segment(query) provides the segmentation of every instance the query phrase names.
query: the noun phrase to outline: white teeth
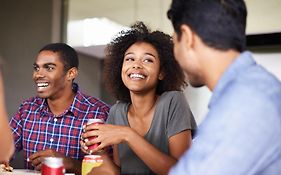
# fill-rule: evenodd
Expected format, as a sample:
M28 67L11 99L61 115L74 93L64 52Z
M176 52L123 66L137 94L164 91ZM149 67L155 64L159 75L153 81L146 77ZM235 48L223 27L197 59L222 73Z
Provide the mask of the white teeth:
M144 75L133 73L134 74L130 74L130 78L139 78L144 79L146 77Z
M50 84L46 83L37 83L37 85L39 88L46 87Z

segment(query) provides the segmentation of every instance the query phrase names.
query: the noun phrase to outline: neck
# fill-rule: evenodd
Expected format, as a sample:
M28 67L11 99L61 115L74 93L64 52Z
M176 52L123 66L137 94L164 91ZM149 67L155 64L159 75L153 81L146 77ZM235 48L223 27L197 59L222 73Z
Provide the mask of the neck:
M213 91L219 80L223 74L233 62L240 54L241 53L233 50L223 51L216 51L212 50L212 52L208 53L204 63L204 67L205 73L204 71L205 82L206 86L212 91Z
M134 114L135 117L139 117L143 118L145 116L153 110L156 104L157 99L158 97L155 92L155 91L151 92L150 92L144 95L132 94L131 92L131 97L132 103L130 107L130 111Z
M65 110L69 108L69 107L72 103L75 96L75 93L72 91L67 94L65 94L59 98L54 99L50 99L48 98L47 100L49 108L54 115L59 115L65 112Z

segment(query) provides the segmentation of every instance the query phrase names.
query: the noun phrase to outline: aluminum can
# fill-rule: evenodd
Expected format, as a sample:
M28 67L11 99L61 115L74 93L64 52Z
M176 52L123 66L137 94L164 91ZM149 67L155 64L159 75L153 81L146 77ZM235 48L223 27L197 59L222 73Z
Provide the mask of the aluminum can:
M87 175L92 169L93 168L101 166L103 162L102 156L100 155L85 155L83 160L82 163L82 175Z
M65 170L64 167L63 162L63 158L53 157L47 157L43 159L45 160L44 161L41 169L41 174L44 175L64 175Z
M95 125L104 124L104 120L102 119L89 119L87 123L87 125L93 125L91 124ZM97 144L90 145L89 148L89 149L93 150L91 149L94 149L99 146L98 142ZM94 137L89 137L89 140L92 140L96 138L96 136L92 136Z

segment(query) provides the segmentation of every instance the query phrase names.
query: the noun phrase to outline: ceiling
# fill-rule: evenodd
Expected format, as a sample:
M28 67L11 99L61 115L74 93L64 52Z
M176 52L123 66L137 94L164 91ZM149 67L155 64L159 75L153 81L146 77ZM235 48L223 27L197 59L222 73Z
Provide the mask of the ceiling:
M70 21L75 20L79 20L87 18L100 17L105 17L111 20L119 23L123 25L129 26L137 20L141 20L147 23L153 29L159 29L163 30L167 32L171 32L172 30L170 23L166 16L166 11L167 11L172 0L85 0L81 1L75 0L69 0L69 7L68 20Z
M169 20L167 18L166 13L169 7L172 0L82 0L84 1L76 0L69 0L68 21L72 21L81 20L87 18L101 17L105 17L122 25L129 26L136 21L143 21L153 30L157 29L169 34L172 34L173 30ZM281 13L280 9L281 5L281 0L245 0L248 9L247 32L248 34L259 33L265 33L272 32L281 31L281 23L279 22L281 18ZM98 52L100 53L104 51Z
M85 0L81 1L75 0L69 0L68 17L68 21L70 22L82 20L88 18L101 18L105 17L113 21L125 26L130 26L136 21L142 21L153 30L161 30L167 33L172 34L172 27L169 21L166 16L166 11L167 11L172 0ZM84 47L82 45L74 48L81 53L93 56L99 58L104 58L104 50L105 46L94 46ZM73 37L78 37L82 35L78 32L68 34L68 38ZM101 32L100 35L106 34ZM71 43L68 44L72 45Z

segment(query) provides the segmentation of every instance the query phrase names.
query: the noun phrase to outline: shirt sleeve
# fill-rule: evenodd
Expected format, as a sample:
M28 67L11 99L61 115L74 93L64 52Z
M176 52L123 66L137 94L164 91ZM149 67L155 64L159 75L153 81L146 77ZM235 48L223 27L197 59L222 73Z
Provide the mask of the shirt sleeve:
M101 104L101 106L98 110L98 114L100 114L95 118L99 118L104 120L105 121L109 120L108 119L109 111L110 110L109 106Z
M195 120L191 111L188 103L183 93L178 91L174 91L170 93L171 95L170 102L168 102L168 110L169 108L168 115L168 116L167 136L170 137L182 131L187 130L191 130L193 134L197 126ZM165 99L164 99L164 100L168 101Z
M108 116L106 123L109 124L116 124L115 121L114 115L115 116L116 115L118 107L116 106L120 106L119 103L114 104L111 108L110 108Z
M10 119L10 125L14 139L15 147L17 152L22 150L22 122L21 118L23 109L23 105L22 104L19 108L18 112Z

